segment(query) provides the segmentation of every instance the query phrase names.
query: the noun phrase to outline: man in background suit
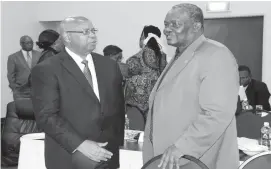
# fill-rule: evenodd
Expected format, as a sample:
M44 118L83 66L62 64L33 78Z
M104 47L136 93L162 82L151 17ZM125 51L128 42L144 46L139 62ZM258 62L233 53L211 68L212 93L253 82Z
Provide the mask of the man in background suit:
M205 38L203 34L204 30L204 20L202 10L197 6L190 4L180 4L175 6L168 12L164 21L165 26L164 31L168 44L177 48L175 57L171 61L164 70L153 89L150 99L150 111L148 115L144 136L143 155L144 163L155 156L163 154L159 167L164 168L167 166L170 168L193 169L198 168L195 164L180 158L184 155L188 155L193 156L199 159L211 169L236 169L239 165L239 161L235 114L237 104L239 84L238 81L238 68L236 60L227 47L215 41Z
M7 75L9 83L9 87L12 89L13 93L14 100L21 98L30 97L30 88L25 85L28 81L28 78L30 74L32 67L34 67L37 63L40 57L40 52L33 50L33 41L30 36L25 35L20 38L20 44L22 49L16 53L12 54L8 57L7 68Z
M270 94L270 93L268 90L267 85L263 82L258 81L254 79L252 79L251 71L250 71L249 67L248 67L244 65L240 65L239 67L240 85L242 85L244 87L245 93L246 96L241 96L241 101L246 97L249 103L249 105L255 108L257 104L258 105L262 105L264 110L271 111L269 102Z
M124 137L124 119L125 115L124 108L124 98L122 90L122 76L117 63L92 51L96 48L97 38L96 34L97 30L87 18L79 16L77 17L69 17L62 21L60 27L61 33L61 37L65 45L64 51L42 62L32 69L32 75L33 104L37 125L45 131L45 162L47 169L94 169L98 164L102 164L101 169L115 169L119 167L119 146L123 145Z
M124 79L128 77L128 65L124 63L122 63L123 56L122 52L122 48L121 50L118 46L113 45L110 45L106 46L103 50L104 56L108 57L113 60L117 62L118 63L122 74Z

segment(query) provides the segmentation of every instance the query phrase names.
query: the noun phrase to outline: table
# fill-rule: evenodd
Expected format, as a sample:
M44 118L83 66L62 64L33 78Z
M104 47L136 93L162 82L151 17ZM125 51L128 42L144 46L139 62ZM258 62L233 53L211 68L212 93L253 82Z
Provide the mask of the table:
M43 133L34 133L30 134L26 134L20 138L21 142L20 153L18 165L18 169L46 169L45 165L44 154L44 142L45 134ZM143 143L141 142L132 142L125 141L124 146L120 148L120 169L140 169L143 165L142 155L142 151Z
M133 142L125 141L124 144L124 146L120 148L120 169L139 169L143 166L142 151L143 143L141 142Z
M46 169L44 159L44 141L41 139L44 139L44 133L32 133L34 134L30 134L24 135L21 139L21 145L18 169ZM142 152L143 142L133 142L125 141L123 146L120 149L120 169L140 169L143 165ZM245 155L240 153L240 160L243 161L249 157Z

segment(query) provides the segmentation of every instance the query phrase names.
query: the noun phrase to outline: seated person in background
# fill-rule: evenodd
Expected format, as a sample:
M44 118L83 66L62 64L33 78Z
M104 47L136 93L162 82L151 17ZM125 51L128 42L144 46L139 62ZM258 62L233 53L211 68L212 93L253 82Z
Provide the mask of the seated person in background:
M269 100L270 94L268 90L267 85L263 82L258 81L254 79L252 79L250 68L244 65L240 65L238 70L239 70L240 81L240 85L241 85L239 93L240 99L242 101L247 99L248 102L250 106L254 107L255 109L256 105L262 105L264 110L270 111L270 107Z
M21 50L18 51L12 54L8 57L7 68L7 76L9 83L9 87L12 89L13 95L14 100L22 98L29 98L30 96L30 89L27 84L28 82L28 78L30 74L32 67L36 65L40 57L40 52L33 50L33 42L32 38L26 35L20 38L20 42Z
M113 45L110 45L106 46L103 50L104 56L108 57L113 60L117 62L119 65L124 81L128 76L128 68L127 64L121 62L123 58L122 53L122 49L121 49L117 46Z

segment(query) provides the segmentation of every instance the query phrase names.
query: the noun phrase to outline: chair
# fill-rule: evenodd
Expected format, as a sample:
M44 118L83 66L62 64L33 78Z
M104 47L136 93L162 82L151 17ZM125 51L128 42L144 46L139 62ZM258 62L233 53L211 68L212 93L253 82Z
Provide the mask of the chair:
M267 116L263 117L261 117L253 113L255 112L251 111L242 112L242 113L236 117L237 131L238 138L239 137L244 137L252 139L259 139L261 136L261 132L260 132L262 125L263 127L264 122L269 122L271 125L271 116L270 112Z
M159 164L162 157L162 153L161 155L159 155L153 158L146 163L145 163L141 169L158 169L158 164ZM208 169L208 167L198 159L197 159L194 157L187 155L183 155L185 156L181 157L187 160L191 161L195 164L201 169Z
M126 103L126 98L128 94L129 96L128 86L126 82L124 88L125 104L125 112L127 115L129 119L129 128L133 130L137 130L144 131L145 125L145 120L143 114L137 107L131 106Z
M1 165L6 166L14 166L18 164L18 160L20 147L20 137L26 134L31 133L39 132L39 128L38 130L35 120L31 99L27 98L24 99L19 99L15 101L8 103L7 108L6 120L5 120L2 131L1 143L2 153L1 161Z
M260 153L256 155L251 157L242 163L239 167L239 169L270 169L271 167L271 151L266 152Z
M145 124L145 120L142 114L138 108L133 106L127 106L127 111L126 113L129 119L129 128L132 130L137 130L144 131Z

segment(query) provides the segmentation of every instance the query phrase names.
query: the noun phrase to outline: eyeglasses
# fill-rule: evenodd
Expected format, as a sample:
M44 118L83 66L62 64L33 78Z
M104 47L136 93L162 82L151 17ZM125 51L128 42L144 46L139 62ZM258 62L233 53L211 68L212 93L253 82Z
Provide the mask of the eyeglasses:
M33 44L33 42L21 42L21 43L29 45Z
M176 21L169 22L165 22L164 24L165 28L176 29L178 29L184 25L182 22L175 20Z
M98 29L94 28L92 29L85 29L81 31L67 31L65 32L72 33L82 33L84 35L90 35L92 33L94 36L98 31Z

